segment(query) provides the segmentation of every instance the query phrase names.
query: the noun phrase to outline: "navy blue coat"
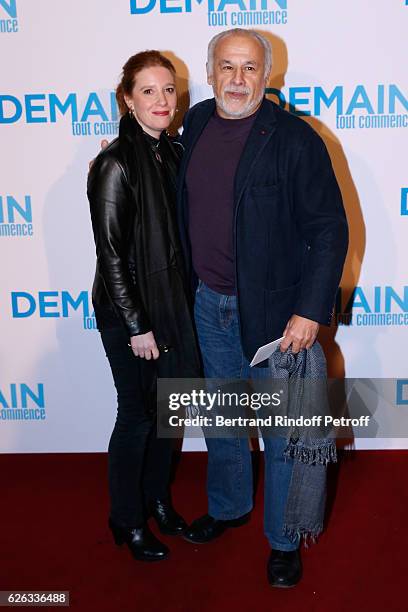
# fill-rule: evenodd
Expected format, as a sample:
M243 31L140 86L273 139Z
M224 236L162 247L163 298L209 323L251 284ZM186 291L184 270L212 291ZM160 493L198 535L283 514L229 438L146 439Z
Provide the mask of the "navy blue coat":
M290 317L295 314L330 326L335 296L341 276L348 245L348 228L341 195L326 148L322 140L310 126L297 117L283 110L271 101L264 99L246 143L236 172L234 188L234 222L233 229L236 283L242 347L247 358L251 360L258 347L281 336ZM188 200L185 182L186 170L195 144L215 109L214 98L197 104L186 113L182 140L185 150L179 173L178 200L178 212L182 246L194 287L194 273L191 267L191 249L188 232Z

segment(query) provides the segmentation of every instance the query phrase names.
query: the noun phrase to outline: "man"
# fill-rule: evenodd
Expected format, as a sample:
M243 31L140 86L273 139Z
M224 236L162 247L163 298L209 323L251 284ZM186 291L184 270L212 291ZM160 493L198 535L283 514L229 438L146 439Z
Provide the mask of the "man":
M179 222L185 257L196 285L195 318L206 378L262 378L268 376L267 362L250 370L249 363L258 347L285 335L279 350L286 351L290 346L293 353L313 347L320 324L330 325L333 305L347 249L347 225L340 193L326 149L320 137L304 122L264 98L264 91L271 69L271 49L268 40L251 30L235 29L220 33L209 42L207 67L208 83L213 87L214 98L195 105L185 116L183 136L185 151L179 177ZM244 524L252 507L252 474L250 453L247 439L208 439L208 513L192 523L184 537L195 543L207 542L221 535L226 529ZM272 547L267 567L270 585L284 587L294 586L301 578L299 538L289 539L282 528L294 461L284 458L285 438L269 437L265 439L265 533Z

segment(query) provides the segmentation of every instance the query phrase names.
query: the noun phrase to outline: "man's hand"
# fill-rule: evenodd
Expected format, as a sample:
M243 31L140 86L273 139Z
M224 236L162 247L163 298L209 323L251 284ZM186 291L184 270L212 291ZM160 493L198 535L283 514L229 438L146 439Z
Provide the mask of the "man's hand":
M135 356L149 360L153 358L154 360L158 359L159 355L159 351L155 340L153 332L148 332L148 333L130 337L130 345Z
M280 346L281 353L285 351L292 345L292 352L297 353L304 348L308 349L311 348L315 341L319 330L319 324L316 322L306 318L297 315L293 315L288 322L283 334L285 336Z
M108 140L104 139L102 139L101 142L101 150L105 149L108 145L109 144ZM94 160L93 158L89 163L89 170L90 170L93 164Z

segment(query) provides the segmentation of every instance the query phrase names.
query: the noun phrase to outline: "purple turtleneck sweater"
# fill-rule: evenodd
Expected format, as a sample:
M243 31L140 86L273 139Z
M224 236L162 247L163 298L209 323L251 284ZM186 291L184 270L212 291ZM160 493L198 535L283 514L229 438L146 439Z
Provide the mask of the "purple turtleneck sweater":
M234 180L238 164L246 141L255 119L256 113L243 119L223 119L215 113L210 119L194 148L187 170L186 181L188 196L189 233L192 249L192 261L195 272L204 283L216 292L227 295L235 294L235 282L233 238L234 194Z

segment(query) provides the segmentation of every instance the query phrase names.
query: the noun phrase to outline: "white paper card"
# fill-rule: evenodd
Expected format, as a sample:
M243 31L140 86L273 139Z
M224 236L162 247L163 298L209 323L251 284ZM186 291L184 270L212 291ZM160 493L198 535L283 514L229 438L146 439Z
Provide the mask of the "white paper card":
M284 336L271 342L258 348L258 349L249 365L252 367L265 360L268 359L277 348L282 340L284 339Z

